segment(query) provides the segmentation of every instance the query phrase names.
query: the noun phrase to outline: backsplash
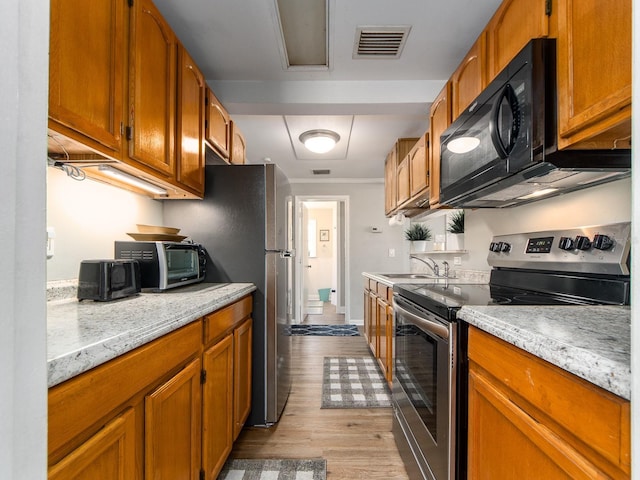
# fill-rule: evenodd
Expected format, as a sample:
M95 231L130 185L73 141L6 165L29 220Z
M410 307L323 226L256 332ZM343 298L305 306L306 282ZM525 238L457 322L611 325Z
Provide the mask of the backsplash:
M464 242L466 254L436 254L432 257L439 262L445 260L449 262L452 268L463 270L491 270L486 261L489 243L494 235L586 226L631 221L631 178L622 180L512 208L496 209L466 209ZM444 217L438 213L412 220L424 222L436 234L444 230ZM460 257L462 265L454 266L454 257Z
M113 258L113 240L129 240L127 232L137 232L136 223L161 225L163 218L162 202L91 180L76 181L66 176L64 172L54 168L47 168L47 226L55 229L54 256L47 260L47 281L77 279L80 262L85 259Z

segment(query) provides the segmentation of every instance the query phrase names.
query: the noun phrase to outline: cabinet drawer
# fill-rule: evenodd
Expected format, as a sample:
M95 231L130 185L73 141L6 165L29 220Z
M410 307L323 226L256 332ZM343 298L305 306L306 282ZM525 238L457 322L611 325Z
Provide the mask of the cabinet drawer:
M375 293L377 290L377 283L375 280L369 279L369 290L370 290Z
M579 442L569 440L579 449L592 448L609 461L627 471L630 465L630 406L629 402L555 366L478 329L469 328L469 359L508 387L507 395L516 403L528 403L533 407L529 413L540 422L544 419L558 425L553 429L568 437L575 437Z
M233 304L204 317L204 343L207 345L227 332L242 320L250 316L252 309L252 296L247 296Z
M385 285L381 283L378 283L377 287L376 292L378 296L386 300L387 299L388 291L389 288Z

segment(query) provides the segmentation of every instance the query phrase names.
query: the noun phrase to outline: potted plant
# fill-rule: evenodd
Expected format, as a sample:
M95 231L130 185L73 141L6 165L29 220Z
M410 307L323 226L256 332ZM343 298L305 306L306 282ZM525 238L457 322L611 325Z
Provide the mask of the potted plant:
M409 228L405 232L405 238L412 242L412 250L415 252L424 252L426 249L426 245L427 241L431 240L432 236L431 232L429 228L420 223L412 223Z
M464 250L464 234L465 228L464 224L465 214L465 210L457 210L451 214L446 230L447 230L446 240L447 246L447 250Z

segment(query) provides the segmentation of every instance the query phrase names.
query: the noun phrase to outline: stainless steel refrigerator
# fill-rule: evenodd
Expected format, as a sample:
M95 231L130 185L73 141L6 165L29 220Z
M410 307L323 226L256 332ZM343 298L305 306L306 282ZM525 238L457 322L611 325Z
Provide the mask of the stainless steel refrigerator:
M166 225L180 228L182 234L203 245L207 251L206 282L222 283L233 282L250 282L255 284L253 318L252 409L246 425L270 425L278 421L289 394L291 381L290 370L290 352L291 338L289 334L293 307L293 203L290 186L284 174L273 164L261 165L208 165L205 169L205 196L203 200L185 200L164 202L164 217Z

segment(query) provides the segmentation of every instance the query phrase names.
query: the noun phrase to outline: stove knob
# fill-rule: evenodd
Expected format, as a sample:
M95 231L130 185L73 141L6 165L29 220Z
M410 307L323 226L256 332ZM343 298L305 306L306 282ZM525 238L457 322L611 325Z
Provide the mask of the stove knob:
M588 237L582 236L576 236L575 242L576 246L577 249L582 250L587 250L591 248L592 244Z
M499 252L500 250L500 242L491 242L490 247L490 251L495 252Z
M606 250L610 249L613 245L613 241L610 237L606 235L596 234L594 237L593 244L594 248L601 250Z
M510 252L511 248L511 246L509 243L505 242L500 242L499 244L499 248L501 252Z
M572 250L575 248L575 244L573 239L569 237L561 237L559 241L559 248L563 250Z

